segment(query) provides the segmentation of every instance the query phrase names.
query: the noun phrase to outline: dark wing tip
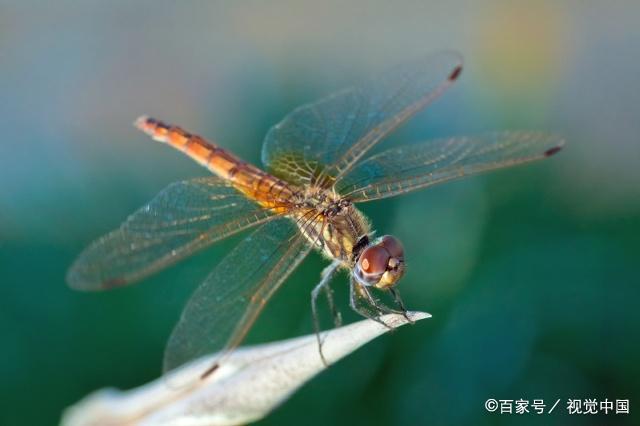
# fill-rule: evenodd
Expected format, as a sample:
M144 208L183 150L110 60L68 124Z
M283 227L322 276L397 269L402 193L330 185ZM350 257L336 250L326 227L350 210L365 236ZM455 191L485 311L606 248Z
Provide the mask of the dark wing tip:
M213 373L219 368L219 364L217 363L214 364L201 374L200 379L203 380L210 376Z
M556 146L549 149L544 152L545 157L549 157L554 155L562 150L562 147L560 146Z
M458 78L462 71L462 67L463 66L459 65L451 72L448 78L448 80L452 82L456 80Z

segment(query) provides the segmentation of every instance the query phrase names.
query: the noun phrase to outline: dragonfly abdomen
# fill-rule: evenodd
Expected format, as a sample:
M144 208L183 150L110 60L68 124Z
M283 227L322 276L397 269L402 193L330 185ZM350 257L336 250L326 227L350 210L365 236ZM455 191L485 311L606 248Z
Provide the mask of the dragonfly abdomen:
M228 151L206 140L200 136L192 134L177 126L173 126L147 116L142 116L136 120L135 125L155 140L167 144L184 153L216 175L226 180L243 193L263 206L272 209L277 213L284 213L284 206L280 206L283 201L291 199L293 191L287 183L242 160Z

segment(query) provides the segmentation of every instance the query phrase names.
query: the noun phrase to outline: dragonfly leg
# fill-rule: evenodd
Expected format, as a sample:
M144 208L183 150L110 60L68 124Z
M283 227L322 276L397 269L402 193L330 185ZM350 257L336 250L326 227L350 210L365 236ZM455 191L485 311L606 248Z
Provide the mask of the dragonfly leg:
M333 296L332 291L329 287L329 282L337 270L340 265L340 262L334 261L322 271L320 281L313 289L311 293L311 304L314 330L317 338L319 354L324 365L329 366L322 351L322 347L323 341L320 332L321 331L319 317L317 309L317 299L321 291L327 292L327 296L330 308L334 316L334 323L336 320L336 312L341 321L340 316L336 309L335 305L333 302Z
M322 288L324 289L327 300L328 305L332 316L335 328L342 326L342 319L340 311L338 310L334 301L334 292L328 282ZM336 268L341 264L338 261L338 265L334 267L334 262L328 266L322 271L321 276L324 281L325 275L332 275L336 272Z
M364 317L375 321L388 328L393 328L380 319L380 317L383 313L377 305L368 299L372 297L365 287L355 282L354 278L350 278L350 306L355 312ZM368 303L365 306L360 302L365 299ZM375 312L372 310L375 309Z
M363 286L361 290L364 294L370 305L376 309L382 314L387 314L391 313L403 315L409 323L413 324L414 322L408 315L407 311L401 298L398 291L392 288L388 289L393 297L395 302L400 309L395 309L390 307L383 303L379 300L374 297L369 288Z
M397 290L393 288L389 288L389 293L393 296L394 300L399 308L398 313L402 314L407 320L412 325L415 321L412 320L408 315L407 309L406 309L402 299L399 294L398 290Z

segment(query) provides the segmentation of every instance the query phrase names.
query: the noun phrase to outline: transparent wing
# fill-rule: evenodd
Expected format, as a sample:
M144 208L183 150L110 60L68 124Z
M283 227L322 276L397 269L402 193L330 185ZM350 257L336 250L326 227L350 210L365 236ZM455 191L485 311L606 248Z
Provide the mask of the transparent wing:
M477 137L465 137L434 140L419 144L391 149L373 156L362 162L338 183L337 192L355 202L361 202L389 197L462 177L545 158L559 151L564 142L560 137L538 132L497 132Z
M318 183L325 187L329 187L350 169L376 143L440 95L459 75L462 62L459 54L452 52L442 52L417 61L393 68L380 76L372 79L359 86L338 92L317 102L297 108L267 133L263 146L262 157L263 163L272 174L299 185Z
M256 203L249 200L223 180L216 177L206 177L174 183L162 191L148 204L133 214L117 229L94 242L82 252L68 272L67 280L71 287L83 290L100 290L128 284L171 264L218 240L276 217Z
M310 247L293 222L286 218L279 218L261 226L236 246L215 268L192 296L187 305L167 344L164 360L164 370L168 371L197 357L215 352L233 349L241 342L271 296L309 252Z

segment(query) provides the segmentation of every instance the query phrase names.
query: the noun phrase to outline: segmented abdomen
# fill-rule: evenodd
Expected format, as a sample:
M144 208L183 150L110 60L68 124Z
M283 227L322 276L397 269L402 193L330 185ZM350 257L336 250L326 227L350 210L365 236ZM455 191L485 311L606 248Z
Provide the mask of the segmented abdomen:
M228 151L212 143L197 135L193 135L179 127L168 125L163 122L143 115L135 121L136 126L157 141L165 143L181 151L208 169L216 175L230 182L248 197L255 200L261 205L267 208L273 209L274 213L287 213L286 201L292 198L293 191L289 184L240 159Z

